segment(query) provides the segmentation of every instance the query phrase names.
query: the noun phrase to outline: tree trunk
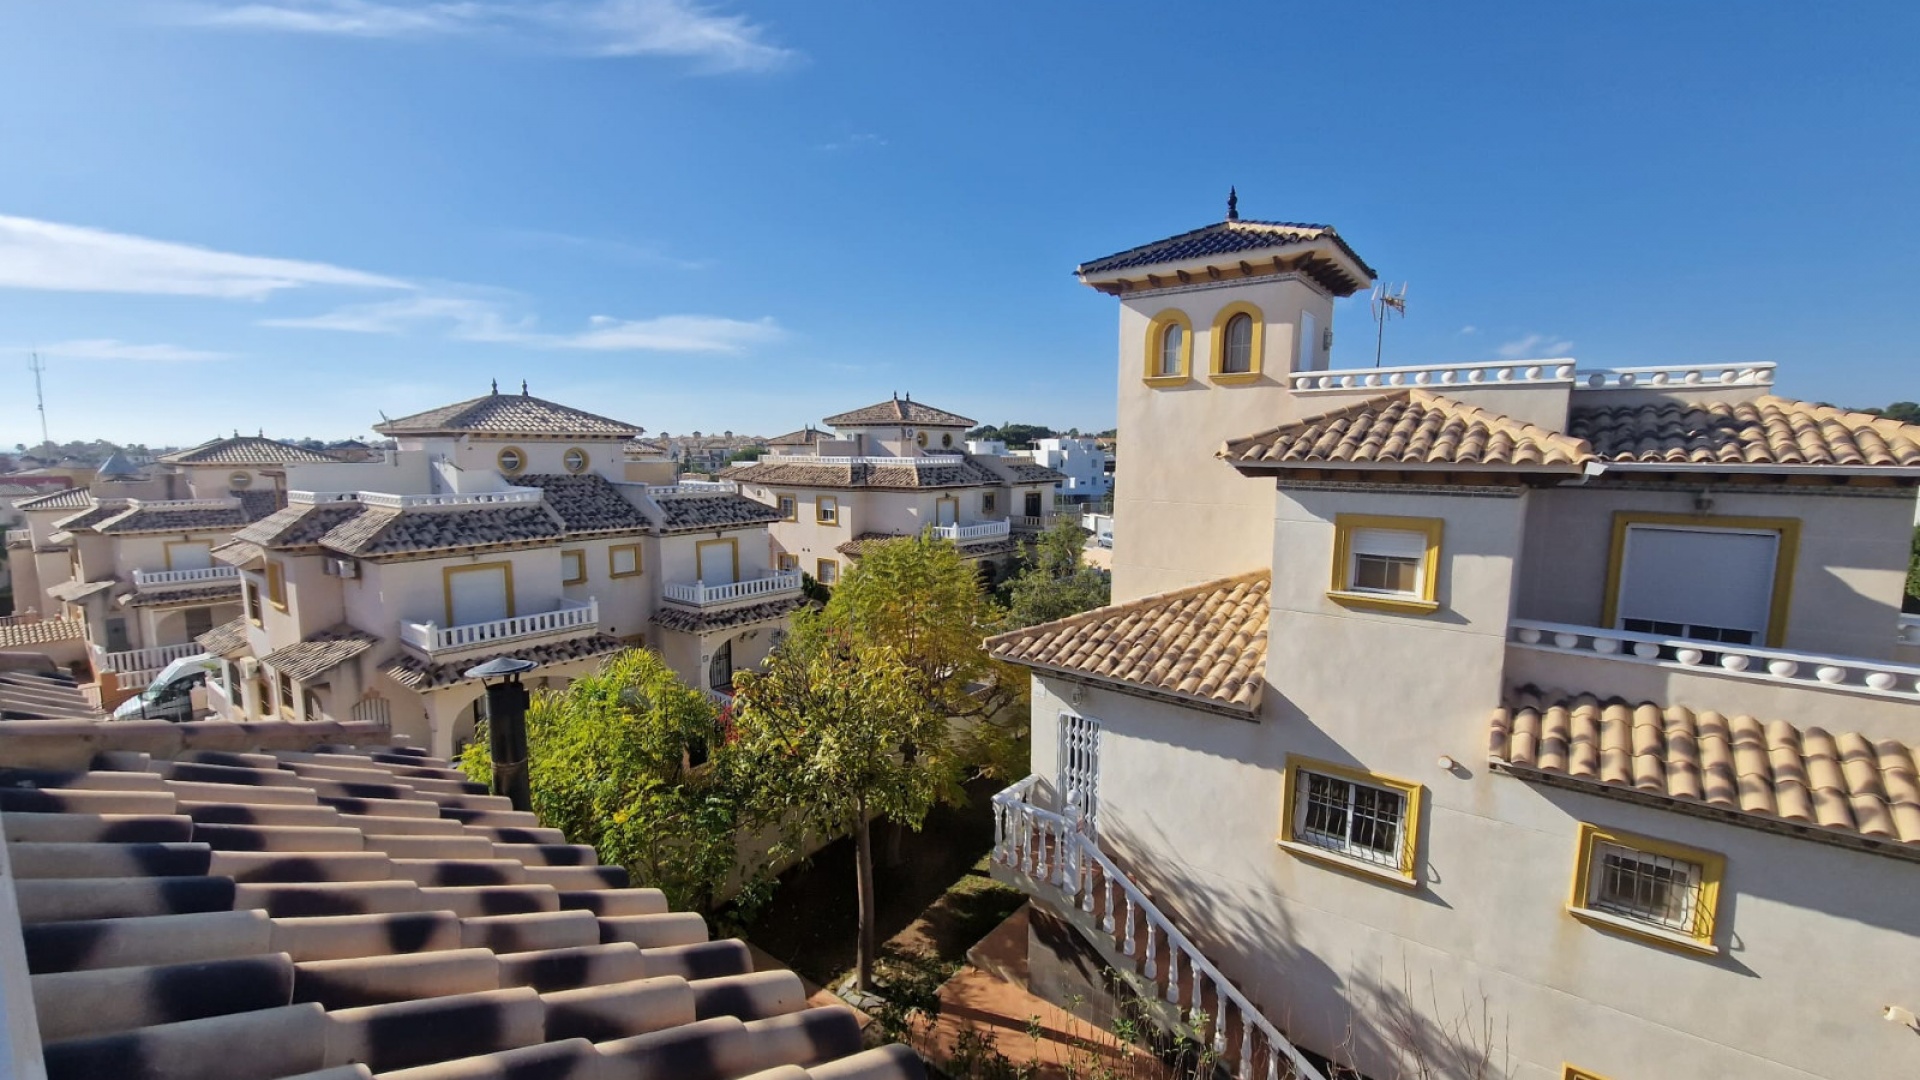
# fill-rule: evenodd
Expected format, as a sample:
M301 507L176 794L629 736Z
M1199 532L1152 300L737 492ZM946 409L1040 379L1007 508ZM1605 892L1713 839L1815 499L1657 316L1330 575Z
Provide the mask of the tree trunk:
M886 863L891 867L898 867L902 865L904 858L904 835L907 831L907 827L903 823L893 822L888 826Z
M871 992L875 951L876 923L873 855L870 824L862 800L857 806L855 828L857 852L856 862L858 909L856 987L863 992Z

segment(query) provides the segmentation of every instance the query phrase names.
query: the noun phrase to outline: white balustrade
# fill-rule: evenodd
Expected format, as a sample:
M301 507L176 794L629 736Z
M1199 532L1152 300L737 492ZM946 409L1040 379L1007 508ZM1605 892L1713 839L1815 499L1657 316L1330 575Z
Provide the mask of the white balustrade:
M598 621L597 599L583 603L564 601L552 611L477 623L443 627L434 622L400 624L401 641L428 653L475 648L522 638L559 633L579 634L596 628Z
M130 498L126 500L126 507L131 510L175 510L208 509L212 510L239 509L243 503L236 497L216 497L162 500L153 500Z
M146 682L173 661L204 652L197 642L188 642L180 644L143 648L110 653L97 646L94 650L96 661L104 670L114 672L124 681L131 676L144 673Z
M667 584L662 588L666 599L680 603L703 607L771 597L798 592L802 586L802 574L797 571L777 572L770 576L717 585L708 585L700 582Z
M514 487L501 491L461 493L398 495L385 493L359 492L359 501L368 506L397 509L433 507L461 507L534 504L541 502L543 495L542 489Z
M681 481L671 485L646 485L646 492L651 497L707 496L734 494L738 491L738 483L731 481Z
M1907 645L1920 646L1920 614L1901 614L1899 618L1896 632L1898 642Z
M1579 389L1682 389L1690 387L1767 386L1773 382L1776 365L1770 362L1745 364L1676 364L1580 370L1576 375Z
M200 587L237 582L239 578L238 567L223 565L187 570L148 571L136 569L131 573L136 591L149 591L177 587Z
M1920 666L1705 641L1533 620L1513 620L1509 639L1520 647L1548 652L1576 654L1623 662L1652 665L1714 675L1920 702Z
M963 455L925 455L916 457L860 456L820 456L804 457L804 462L813 464L844 465L912 466L921 465L960 465L964 460Z
M5 541L8 544L29 542L31 536L31 530L27 528L15 528L5 530Z
M728 692L709 687L701 686L700 691L711 703L723 709L730 709L734 703L732 694Z
M968 525L935 525L931 529L933 536L960 544L974 543L1009 536L1011 528L1010 522L1005 520L997 520Z
M1186 1016L1198 1018L1205 984L1212 984L1216 1006L1213 1014L1204 1018L1215 1050L1224 1054L1231 1012L1237 1012L1243 1033L1237 1058L1220 1062L1236 1080L1252 1080L1257 1073L1273 1080L1281 1075L1283 1058L1298 1080L1324 1080L1324 1076L1277 1029L1086 835L1079 822L1030 802L1039 778L1031 775L993 797L995 840L991 855L996 864L1064 893L1068 906L1099 913L1095 921L1112 946L1147 980L1147 993L1157 993L1157 952L1164 943L1167 998L1177 1004L1181 966L1186 968L1191 1006Z
M1024 531L1044 531L1051 526L1054 519L1053 515L1015 515L1010 518L1012 526L1017 529Z
M357 491L325 491L293 490L288 492L288 503L293 504L307 504L312 505L341 502L358 502L362 494Z
M1405 366L1344 370L1296 372L1289 376L1290 389L1302 393L1349 391L1353 390L1514 384L1571 383L1575 376L1575 361L1567 358Z

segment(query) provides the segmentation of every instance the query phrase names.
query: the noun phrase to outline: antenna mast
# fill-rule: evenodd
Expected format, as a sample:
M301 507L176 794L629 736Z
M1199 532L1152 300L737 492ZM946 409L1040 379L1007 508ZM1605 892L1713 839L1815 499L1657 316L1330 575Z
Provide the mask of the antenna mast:
M1389 318L1396 316L1404 318L1406 313L1406 295L1407 285L1403 281L1397 294L1393 293L1390 284L1377 285L1372 292L1370 304L1377 326L1375 367L1381 366L1384 338L1384 328Z
M45 364L38 356L36 351L31 356L29 367L34 376L37 404L42 430L43 441L42 446L50 444L50 438L47 425L42 376L45 369Z

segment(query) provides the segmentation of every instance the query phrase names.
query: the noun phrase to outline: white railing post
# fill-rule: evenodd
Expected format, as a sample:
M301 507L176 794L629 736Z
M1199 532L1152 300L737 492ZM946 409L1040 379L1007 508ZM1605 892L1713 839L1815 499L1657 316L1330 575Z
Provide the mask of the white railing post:
M1920 701L1920 666L1894 662L1832 656L1568 624L1516 619L1510 623L1510 642L1519 647L1546 652L1575 654L1622 662L1646 664L1716 676L1763 681L1908 701Z

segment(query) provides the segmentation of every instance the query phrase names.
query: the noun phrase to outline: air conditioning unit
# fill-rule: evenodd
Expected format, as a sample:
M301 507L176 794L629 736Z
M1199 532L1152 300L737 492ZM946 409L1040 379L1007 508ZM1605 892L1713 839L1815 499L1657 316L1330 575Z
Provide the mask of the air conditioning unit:
M354 560L342 558L330 558L323 563L323 572L328 575L340 577L346 579L353 579L358 577L358 566Z

